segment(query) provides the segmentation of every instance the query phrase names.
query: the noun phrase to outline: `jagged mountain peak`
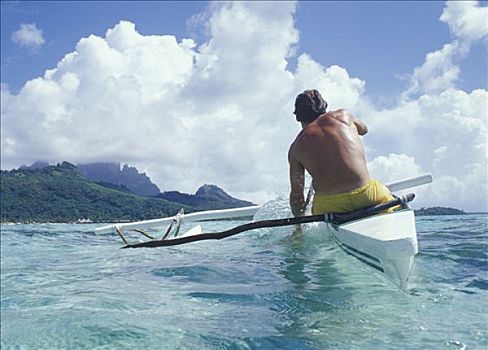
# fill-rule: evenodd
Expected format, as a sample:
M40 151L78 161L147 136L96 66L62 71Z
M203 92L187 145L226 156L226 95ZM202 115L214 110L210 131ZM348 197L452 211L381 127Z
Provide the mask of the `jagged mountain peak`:
M204 184L196 191L195 195L201 197L213 197L228 198L232 198L231 196L227 194L224 190L215 185L209 184Z
M203 210L233 208L248 206L252 205L253 203L235 198L226 193L224 190L215 185L205 184L198 189L194 195L183 193L176 191L170 191L164 192L157 196L157 197L197 208Z
M136 167L132 167L125 163L121 169L120 163L112 162L105 163L101 162L99 163L95 163L79 165L78 166L82 174L92 181L110 183L119 186L124 186L130 189L131 192L143 196L154 196L160 193L159 189L145 173L140 173Z
M27 165L23 165L18 168L21 170L33 170L45 168L50 166L51 165L47 162L41 161L35 161L32 165L28 166Z

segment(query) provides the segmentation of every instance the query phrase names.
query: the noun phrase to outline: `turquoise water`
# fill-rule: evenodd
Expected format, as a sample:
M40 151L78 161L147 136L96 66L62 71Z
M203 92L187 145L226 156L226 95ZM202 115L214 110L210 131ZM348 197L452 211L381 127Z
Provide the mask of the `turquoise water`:
M488 345L488 310L487 215L454 216L419 217L417 223L420 252L416 259L411 282L407 291L401 291L344 253L314 225L307 227L302 238L291 238L291 228L265 229L246 233L220 241L207 241L169 248L120 250L121 242L115 234L94 235L93 229L99 225L35 224L1 226L1 349L404 349L486 349ZM243 223L228 221L203 223L204 230L218 230Z

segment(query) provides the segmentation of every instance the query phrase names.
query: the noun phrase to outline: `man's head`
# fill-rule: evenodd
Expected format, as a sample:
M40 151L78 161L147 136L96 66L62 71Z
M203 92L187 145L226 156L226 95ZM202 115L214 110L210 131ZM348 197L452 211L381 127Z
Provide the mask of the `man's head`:
M308 124L312 122L320 115L326 112L327 106L327 102L321 97L320 93L316 90L307 90L302 93L298 95L295 101L295 109L294 113L297 121L302 122Z

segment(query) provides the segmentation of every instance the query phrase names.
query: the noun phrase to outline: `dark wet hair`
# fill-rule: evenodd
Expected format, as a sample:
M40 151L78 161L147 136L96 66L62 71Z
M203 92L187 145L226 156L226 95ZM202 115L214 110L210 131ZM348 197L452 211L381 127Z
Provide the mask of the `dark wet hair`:
M318 91L314 89L315 90L306 90L302 93L298 95L295 101L295 109L294 113L296 116L296 120L300 122L310 123L314 121L318 116L326 112L327 107L327 103L322 97Z

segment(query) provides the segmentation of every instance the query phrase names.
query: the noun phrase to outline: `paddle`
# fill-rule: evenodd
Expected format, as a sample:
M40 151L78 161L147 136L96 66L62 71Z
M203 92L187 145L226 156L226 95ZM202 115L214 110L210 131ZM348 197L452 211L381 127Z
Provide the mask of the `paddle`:
M231 229L219 232L209 233L204 233L196 235L165 240L155 240L134 244L128 244L121 248L140 248L144 247L151 248L165 246L170 246L205 240L220 239L235 235L247 231L262 228L267 228L293 225L316 222L328 222L334 224L341 224L346 222L355 220L381 212L398 205L405 207L407 202L413 201L415 195L412 193L381 204L351 212L345 213L327 213L325 214L279 219L258 221L238 226Z

